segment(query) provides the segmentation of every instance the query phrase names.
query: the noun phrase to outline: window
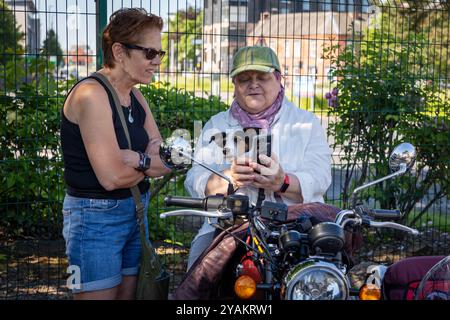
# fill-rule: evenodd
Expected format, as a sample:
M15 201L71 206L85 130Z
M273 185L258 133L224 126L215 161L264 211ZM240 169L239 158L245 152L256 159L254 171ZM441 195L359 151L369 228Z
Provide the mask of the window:
M245 23L247 20L247 8L243 6L234 6L230 7L230 22L241 22Z
M277 52L277 41L274 39L270 39L270 45L269 45L271 49L275 52Z
M287 58L291 57L291 42L290 40L286 40L285 45L285 57Z
M348 0L348 7L347 9L349 12L353 12L355 9L354 4L354 0Z
M338 9L339 12L345 12L346 10L346 4L347 0L339 0Z
M301 40L295 40L294 43L294 58L295 56L297 58L301 56Z
M325 75L326 75L328 80L331 81L332 79L332 69L330 67L326 67L324 71Z
M368 13L370 10L370 5L368 0L363 0L362 3L362 12Z
M323 3L324 9L324 11L331 11L332 9L332 1L330 0L324 0L324 5Z
M317 54L317 44L315 40L311 40L310 43L309 51L309 55L311 58L315 58Z

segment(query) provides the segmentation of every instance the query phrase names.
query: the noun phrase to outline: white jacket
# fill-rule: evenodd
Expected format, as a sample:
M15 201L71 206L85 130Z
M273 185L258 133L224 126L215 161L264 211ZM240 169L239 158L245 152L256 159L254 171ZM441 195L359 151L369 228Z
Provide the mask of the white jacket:
M272 152L278 156L280 164L285 172L296 175L301 187L304 203L315 202L324 202L323 195L331 184L331 150L328 145L324 131L319 120L314 114L296 107L285 97L281 108L274 120L271 131L272 137ZM214 133L227 132L227 145L234 140L230 138L230 133L243 130L238 122L231 114L229 110L214 115L205 125L199 138L195 150L195 159L208 165L219 172L231 168L231 162L224 157L223 150L215 141L210 143L211 137ZM188 172L185 182L185 187L192 197L205 197L205 188L211 172L194 163L192 167ZM252 204L257 202L258 189L249 187L244 190L249 197ZM266 192L265 201L275 201L273 192ZM282 200L288 205L296 203L286 198Z

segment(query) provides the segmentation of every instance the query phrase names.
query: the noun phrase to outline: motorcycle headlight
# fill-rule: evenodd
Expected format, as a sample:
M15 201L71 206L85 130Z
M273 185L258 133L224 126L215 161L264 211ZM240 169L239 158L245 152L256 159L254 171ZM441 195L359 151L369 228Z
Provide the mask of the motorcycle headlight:
M348 296L348 285L344 274L331 263L321 262L307 261L296 266L285 278L285 295L284 299L289 300L346 300Z

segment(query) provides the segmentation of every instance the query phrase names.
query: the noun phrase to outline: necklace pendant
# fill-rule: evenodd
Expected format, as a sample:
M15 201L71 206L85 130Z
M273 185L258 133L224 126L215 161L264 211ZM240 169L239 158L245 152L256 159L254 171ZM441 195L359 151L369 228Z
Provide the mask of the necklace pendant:
M130 111L128 118L128 120L131 124L132 122L133 124L134 120L132 116Z

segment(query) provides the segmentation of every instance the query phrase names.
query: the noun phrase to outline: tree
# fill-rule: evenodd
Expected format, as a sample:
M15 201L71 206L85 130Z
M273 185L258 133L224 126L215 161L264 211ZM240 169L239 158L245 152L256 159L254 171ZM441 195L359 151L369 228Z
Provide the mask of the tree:
M58 131L59 127L59 113L61 109L62 99L57 93L57 84L52 75L54 70L48 66L47 59L37 56L25 56L23 49L19 44L23 37L16 25L15 17L5 4L0 0L0 17L2 25L0 29L0 93L0 137L2 157L0 164L0 209L1 215L0 234L13 236L38 234L44 232L56 231L61 228L55 226L60 219L58 214L61 209L60 199L63 193L61 171L62 164L60 160Z
M414 224L435 203L447 196L450 190L450 155L448 145L448 136L450 125L448 114L450 103L437 82L439 76L433 66L435 56L426 35L420 33L406 32L401 39L394 32L395 28L386 26L393 20L387 15L382 15L379 26L368 30L367 39L359 45L347 45L336 57L334 53L338 46L325 49L325 58L330 58L334 68L332 72L337 79L338 99L330 108L330 115L335 116L335 120L330 122L328 135L336 137L334 147L341 147L344 173L345 177L343 195L344 202L348 201L349 191L367 180L372 180L388 174L388 156L395 146L404 141L410 142L417 147L418 157L414 174L404 176L369 189L361 193L364 200L375 199L382 208L390 209L399 208L408 218L408 213L414 210L418 202L424 205L409 223ZM430 194L430 188L436 191Z
M420 31L423 27L427 25L427 20L431 19L434 20L438 19L442 19L441 12L447 11L447 14L450 7L450 1L447 0L429 1L406 0L407 6L398 6L398 13L404 16L408 16L412 18L411 22L408 26L411 31Z
M57 38L57 36L54 30L50 29L47 33L47 37L44 41L43 46L41 53L42 54L49 57L52 56L56 56L57 58L57 66L60 67L64 66L63 53L63 52Z
M182 70L187 70L187 63L190 62L194 64L194 66L198 64L196 51L199 49L195 44L195 40L201 39L203 24L203 13L200 9L196 10L190 6L187 10L179 10L173 18L169 19L168 26L168 32L163 35L162 42L163 48L168 52L168 56L162 63L161 69L166 71L170 63L181 63ZM172 54L176 57L174 61L170 61L170 57ZM174 50L174 53L169 51Z
M19 54L23 54L23 49L20 43L24 39L24 34L20 32L19 28L16 23L15 17L13 14L11 9L5 4L3 0L0 0L0 23L2 26L0 29L0 51L2 54L0 57L0 64L5 65L10 61L13 60L15 55Z
M395 29L398 37L402 37L402 34L406 31L425 34L429 42L434 44L431 54L435 57L430 59L430 64L434 67L436 73L440 73L444 79L450 78L450 53L449 49L450 36L448 24L450 20L450 0L424 1L405 1L407 5L400 6L394 10L387 8L384 10L386 15L390 15L390 20L392 25Z

